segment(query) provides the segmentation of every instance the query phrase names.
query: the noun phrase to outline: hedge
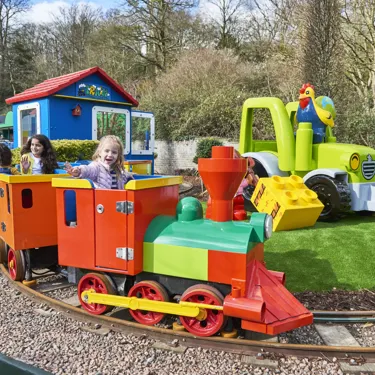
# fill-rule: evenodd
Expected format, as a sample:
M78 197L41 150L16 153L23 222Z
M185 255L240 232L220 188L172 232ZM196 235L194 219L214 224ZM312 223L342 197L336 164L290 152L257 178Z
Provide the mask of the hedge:
M223 146L223 142L221 140L214 138L206 138L199 140L199 141L197 145L196 154L193 160L193 162L197 164L199 158L211 158L212 151L212 147L215 146Z
M95 150L99 142L92 140L53 140L51 142L56 152L58 161L63 162L67 161L72 162L79 160L91 160ZM12 163L16 164L20 163L20 148L12 149L13 158Z

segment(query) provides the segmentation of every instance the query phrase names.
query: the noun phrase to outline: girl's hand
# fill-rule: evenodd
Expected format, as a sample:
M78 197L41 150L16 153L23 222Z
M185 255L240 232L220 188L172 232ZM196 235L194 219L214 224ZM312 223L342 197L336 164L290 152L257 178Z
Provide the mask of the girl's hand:
M72 175L74 177L79 177L79 176L81 172L79 168L78 167L74 167L74 169L69 162L66 162L65 164L65 168L68 174Z
M26 172L28 171L30 167L30 163L27 155L23 155L21 158L21 163L22 169L25 173Z

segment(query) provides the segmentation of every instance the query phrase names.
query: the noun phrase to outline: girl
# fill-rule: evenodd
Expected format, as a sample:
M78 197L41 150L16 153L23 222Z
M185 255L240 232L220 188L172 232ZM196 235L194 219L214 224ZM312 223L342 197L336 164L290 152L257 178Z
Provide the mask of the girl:
M31 137L23 147L21 151L21 170L22 174L54 174L54 170L58 168L55 151L50 141L45 135L38 134Z
M113 135L109 135L101 138L100 142L93 156L93 162L88 165L82 165L74 168L68 163L66 163L66 171L74 177L81 178L87 178L93 181L95 187L107 189L117 189L124 190L124 185L131 179L133 179L132 175L125 171L124 166L123 145L119 137Z

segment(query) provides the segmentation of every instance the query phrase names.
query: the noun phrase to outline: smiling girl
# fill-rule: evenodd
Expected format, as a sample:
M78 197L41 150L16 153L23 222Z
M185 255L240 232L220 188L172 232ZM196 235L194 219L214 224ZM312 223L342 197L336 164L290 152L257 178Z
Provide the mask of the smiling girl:
M99 145L93 156L93 162L88 165L82 165L74 168L68 163L66 163L66 171L75 178L86 178L91 179L97 188L124 190L124 185L131 179L133 179L132 175L125 171L124 166L124 155L123 145L119 137L110 135L101 138Z
M21 151L21 170L22 174L53 174L55 169L58 168L55 151L54 150L49 139L45 135L38 134L31 137L23 147Z

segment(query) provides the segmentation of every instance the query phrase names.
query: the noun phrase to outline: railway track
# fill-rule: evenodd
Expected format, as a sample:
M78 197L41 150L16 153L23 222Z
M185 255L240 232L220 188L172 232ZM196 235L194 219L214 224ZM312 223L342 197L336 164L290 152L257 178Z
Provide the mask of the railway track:
M326 345L312 345L286 344L277 342L259 341L235 338L213 337L206 338L194 336L187 332L151 326L146 326L113 316L94 316L79 308L47 296L18 282L13 282L2 264L0 270L16 289L36 302L46 304L50 307L76 320L128 334L141 335L160 341L168 345L172 343L187 347L196 347L240 354L247 356L254 356L259 359L274 359L283 356L310 357L324 357L328 360L337 360L347 364L360 365L366 363L375 367L375 347L330 346ZM362 322L366 319L371 321L375 316L375 311L362 312L358 311L338 312L316 311L314 315L320 322L329 320L340 319L340 322L351 322L355 318ZM49 291L53 290L53 286L43 289Z

